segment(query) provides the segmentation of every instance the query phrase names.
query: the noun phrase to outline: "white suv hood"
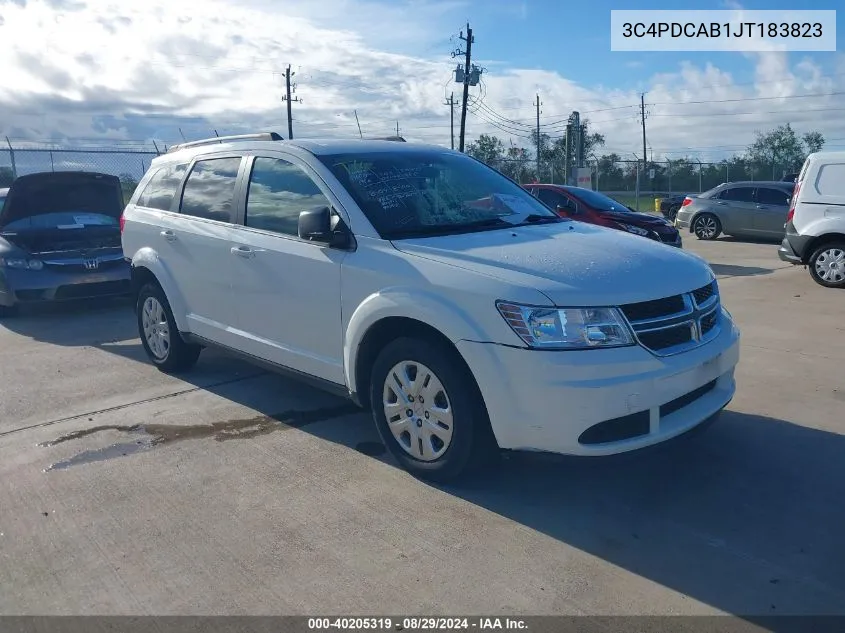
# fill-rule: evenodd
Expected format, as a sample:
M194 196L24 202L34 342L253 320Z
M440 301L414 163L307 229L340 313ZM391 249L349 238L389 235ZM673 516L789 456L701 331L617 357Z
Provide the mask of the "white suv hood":
M714 276L708 264L700 257L646 238L619 231L577 222L557 223L454 235L393 241L395 248L405 253L450 265L515 284L531 287L545 294L556 306L618 305L665 297L699 288L713 280Z

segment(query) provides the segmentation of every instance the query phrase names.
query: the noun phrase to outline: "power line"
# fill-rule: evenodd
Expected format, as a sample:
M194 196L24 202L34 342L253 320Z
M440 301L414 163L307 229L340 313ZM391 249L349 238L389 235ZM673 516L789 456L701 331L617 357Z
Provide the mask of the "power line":
M670 102L658 102L650 104L652 105L673 105L671 106L702 104L723 103L772 100L781 100L803 98L812 98L836 96L845 95L845 91L838 91L836 92L795 95L764 97L749 97L725 99L692 101Z
M731 116L765 115L784 114L808 113L838 111L845 111L845 108L827 108L811 109L791 110L769 111L741 112L720 112L710 113L688 114L671 113L659 114L661 113L651 115L658 117L681 117L685 118L698 117Z

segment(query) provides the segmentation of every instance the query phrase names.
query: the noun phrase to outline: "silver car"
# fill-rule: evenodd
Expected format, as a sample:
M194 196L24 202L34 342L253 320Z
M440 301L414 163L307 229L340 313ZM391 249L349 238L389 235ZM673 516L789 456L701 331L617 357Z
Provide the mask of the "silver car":
M742 182L724 183L697 196L687 196L676 216L675 225L679 230L687 229L701 240L715 240L720 234L778 239L782 238L785 232L784 227L794 186L790 183L777 181Z

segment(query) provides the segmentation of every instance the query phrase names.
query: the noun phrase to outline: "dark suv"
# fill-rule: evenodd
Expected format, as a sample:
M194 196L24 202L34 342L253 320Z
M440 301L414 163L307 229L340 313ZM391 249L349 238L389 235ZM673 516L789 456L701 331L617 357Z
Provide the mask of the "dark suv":
M603 194L584 188L550 184L531 184L524 186L527 190L560 215L579 221L625 231L676 247L682 247L682 241L678 230L666 219L655 214L639 213Z

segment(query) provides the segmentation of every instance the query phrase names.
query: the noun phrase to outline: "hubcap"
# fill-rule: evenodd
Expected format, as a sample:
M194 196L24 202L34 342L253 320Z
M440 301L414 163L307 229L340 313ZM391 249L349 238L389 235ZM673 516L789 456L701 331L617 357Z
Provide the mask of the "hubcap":
M170 337L169 328L164 309L160 302L154 297L147 297L143 304L141 317L143 334L152 353L157 359L162 360L166 358L170 349Z
M716 235L717 226L715 220L709 217L698 218L696 224L697 234L706 238L711 238Z
M441 382L433 372L423 364L412 361L403 361L395 365L388 374L383 389L383 407L388 426L393 436L404 450L413 457L422 461L434 461L444 454L450 445L453 433L453 414L450 401Z
M818 256L815 263L815 269L819 277L823 280L830 283L838 283L845 280L845 251L839 248L830 248Z

